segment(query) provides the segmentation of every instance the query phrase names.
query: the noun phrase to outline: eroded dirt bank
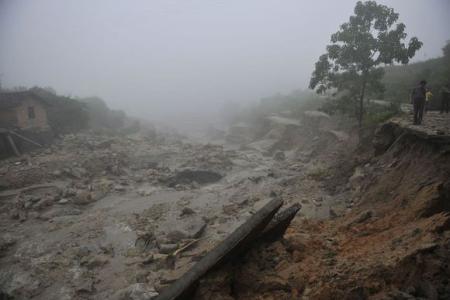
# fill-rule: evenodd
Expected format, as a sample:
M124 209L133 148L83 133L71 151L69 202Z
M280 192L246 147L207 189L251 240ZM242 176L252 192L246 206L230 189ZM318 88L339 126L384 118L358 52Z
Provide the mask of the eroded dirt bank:
M441 116L431 114L427 120L427 125L422 127L410 126L408 119L400 118L386 124L378 131L374 141L375 153L365 151L353 153L356 167L351 175L339 172L353 188L349 195L355 203L350 212L330 220L296 219L281 241L252 250L243 260L206 277L197 293L197 299L450 299L450 217L450 138L448 134L448 120L443 120ZM342 164L338 163L330 169L330 173L338 174L337 170L342 170ZM333 181L333 176L324 179L328 186L340 181Z

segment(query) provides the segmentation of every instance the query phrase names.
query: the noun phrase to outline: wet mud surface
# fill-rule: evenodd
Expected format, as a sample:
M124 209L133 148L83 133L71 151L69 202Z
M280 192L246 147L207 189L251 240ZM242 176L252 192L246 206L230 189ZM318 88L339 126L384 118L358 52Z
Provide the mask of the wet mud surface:
M176 279L213 247L275 195L283 198L286 204L302 202L301 217L328 217L331 198L316 179L322 175L319 163L308 157L308 153L283 152L277 156L269 156L258 149L208 144L192 144L184 142L155 143L141 136L129 138L80 134L65 137L50 148L34 152L18 159L12 158L1 162L1 201L0 288L4 294L19 299L136 299L136 295L153 296ZM171 255L181 248L174 260Z

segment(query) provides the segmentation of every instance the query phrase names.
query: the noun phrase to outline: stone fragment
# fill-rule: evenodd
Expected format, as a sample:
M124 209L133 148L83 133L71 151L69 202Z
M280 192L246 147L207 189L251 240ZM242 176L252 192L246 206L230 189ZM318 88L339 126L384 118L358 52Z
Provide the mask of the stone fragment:
M76 195L73 200L73 203L79 205L86 205L91 203L95 201L95 200L91 192L83 190L76 192Z
M114 188L115 191L118 192L124 192L126 191L126 187L123 185L115 185Z
M192 209L188 207L184 207L180 215L181 216L186 216L190 215L195 214L195 211Z
M0 256L5 252L12 246L16 243L16 239L11 235L9 234L5 234L0 237Z
M149 300L157 296L158 296L158 294L154 288L154 287L149 285L145 283L137 283L130 285L124 292L121 299L122 300Z
M173 252L178 249L178 245L176 244L160 244L159 247L159 252L163 254L169 254Z
M59 200L58 203L61 204L66 204L70 201L66 198L63 198Z
M90 269L97 268L102 266L108 263L109 261L108 257L107 257L104 255L96 255L92 257L90 257L85 260L85 266Z
M273 160L282 161L286 159L285 153L282 151L277 151L274 155L273 157L275 159Z
M168 243L177 243L183 239L195 239L200 237L203 233L206 227L206 222L202 218L198 217L187 218L181 219L176 223L173 230L168 233L169 234L164 235ZM158 235L163 235L163 233L159 233Z

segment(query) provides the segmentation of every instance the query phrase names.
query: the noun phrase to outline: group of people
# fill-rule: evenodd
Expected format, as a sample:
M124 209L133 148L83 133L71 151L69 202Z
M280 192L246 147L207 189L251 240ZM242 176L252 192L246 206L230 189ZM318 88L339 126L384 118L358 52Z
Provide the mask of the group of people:
M427 109L427 105L433 96L432 92L427 86L427 82L424 80L422 80L417 87L414 88L411 94L411 101L413 105L414 115L414 119L413 121L415 125L420 125L422 122L424 113ZM450 101L450 83L442 89L441 109L440 113L449 113Z

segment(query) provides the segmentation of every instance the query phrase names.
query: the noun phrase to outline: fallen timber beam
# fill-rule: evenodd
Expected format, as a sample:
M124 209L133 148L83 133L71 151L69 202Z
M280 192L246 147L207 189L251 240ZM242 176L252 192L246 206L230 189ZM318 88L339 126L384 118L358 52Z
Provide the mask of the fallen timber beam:
M301 208L301 204L297 203L288 208L281 211L277 213L266 227L262 233L260 234L259 241L268 242L273 242L281 238L284 234L286 230L297 213Z
M10 134L6 134L8 135L6 136L9 143L13 151L16 156L20 156L20 153L15 143Z
M282 205L283 203L280 199L276 198L270 201L263 207L259 210L243 224L240 226L223 241L216 246L213 250L208 253L186 273L171 285L163 290L161 294L154 299L156 300L174 300L189 299L192 295L200 278L213 268L218 266L224 263L230 259L236 256L249 247L252 242L255 241Z
M19 134L14 131L10 130L9 132L12 134L13 134L19 138L20 138L30 143L39 147L43 147L42 145L24 136Z

